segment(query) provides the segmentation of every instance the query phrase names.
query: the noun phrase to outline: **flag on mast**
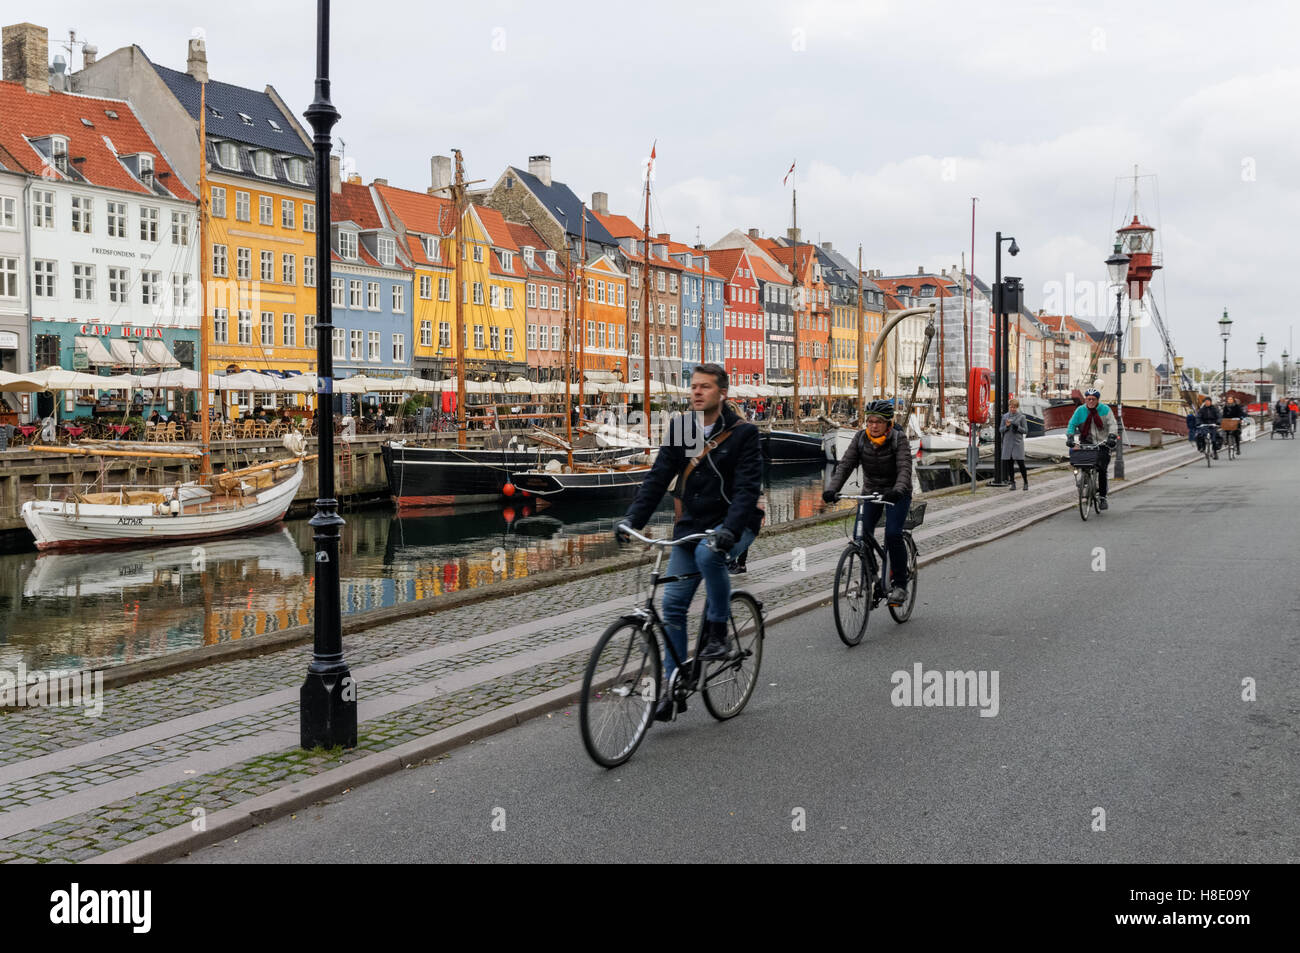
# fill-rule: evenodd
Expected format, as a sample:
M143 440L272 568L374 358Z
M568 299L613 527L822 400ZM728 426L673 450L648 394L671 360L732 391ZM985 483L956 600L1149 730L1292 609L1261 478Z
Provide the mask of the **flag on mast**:
M783 179L783 187L787 184L789 178L795 170L796 162L792 162L792 164L786 175Z
M652 173L654 164L656 157L656 152L657 140L652 144L652 148L647 165L646 174L648 179Z

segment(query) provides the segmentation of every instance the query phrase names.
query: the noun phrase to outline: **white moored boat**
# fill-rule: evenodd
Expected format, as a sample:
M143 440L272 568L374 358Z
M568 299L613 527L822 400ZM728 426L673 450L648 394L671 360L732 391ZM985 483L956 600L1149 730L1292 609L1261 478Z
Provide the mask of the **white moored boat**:
M24 503L20 512L40 551L208 538L242 532L281 521L293 500L304 476L302 458L275 464L267 464L217 476L212 491L191 482L172 487L124 487L97 493L69 493L66 499L35 500Z

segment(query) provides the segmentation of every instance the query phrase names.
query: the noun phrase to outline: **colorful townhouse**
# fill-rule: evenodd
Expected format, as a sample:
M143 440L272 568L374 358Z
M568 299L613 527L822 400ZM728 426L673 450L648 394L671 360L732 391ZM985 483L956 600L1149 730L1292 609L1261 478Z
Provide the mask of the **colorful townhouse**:
M209 370L216 372L244 370L314 373L317 269L314 157L310 137L273 86L258 90L216 81L209 78L205 39L193 37L188 40L186 72L155 64L139 46L125 47L87 64L71 78L74 91L107 93L130 99L188 189L198 190L200 161L206 163L207 193L200 197L209 219L203 254L206 278L204 303L213 332L209 342ZM206 142L199 146L200 102L204 102Z
M602 224L598 212L606 211L604 193L593 195L593 207L589 209L567 185L552 178L551 157L544 155L530 156L527 171L512 166L507 168L483 198L482 203L499 211L508 221L530 224L551 248L561 251L561 263L575 269L583 261L593 261L601 254L615 251L618 243ZM579 249L584 233L587 245L585 249Z
M566 284L556 251L548 247L535 229L528 225L508 223L511 235L520 250L521 260L526 275L525 296L525 347L528 379L541 382L564 379L565 305Z
M682 266L681 281L681 312L682 384L688 385L695 366L705 362L723 364L725 357L724 339L725 333L724 277L711 269L707 252L702 248L696 249L679 242L672 242L666 234L659 237L668 242L670 256Z
M526 276L520 251L501 213L491 207L468 205L462 219L461 238L465 257L462 265L463 341L467 373L471 378L504 381L527 373L525 313Z
M28 178L17 160L0 145L0 370L12 373L26 372L31 369L31 349L26 291L29 284L25 236L29 235L25 200ZM24 406L22 395L0 392L0 413L7 417L0 422L17 423Z
M847 277L847 285L840 293L840 300L832 321L832 347L833 374L840 382L837 389L856 395L859 359L864 362L883 324L884 307L882 290L865 273L860 275L855 265L833 249L830 243L822 243L820 254L835 266L840 273ZM858 338L859 280L861 285L862 342L860 355Z
M361 374L373 378L397 378L413 373L412 330L413 267L407 250L399 245L399 235L381 216L372 187L363 185L358 175L345 182L331 176L331 249L332 271L331 294L333 333L331 345L335 377L341 379ZM378 395L385 402L401 401L396 393Z
M788 386L794 381L794 329L793 292L790 273L765 251L759 243L762 238L759 229L750 229L747 233L735 228L712 246L713 251L737 249L745 250L757 281L763 315L764 337L764 366L765 382L772 385Z
M825 397L829 388L830 334L830 316L829 293L814 246L801 242L797 231L791 228L786 239L760 241L760 245L773 257L793 273L795 297L794 310L798 328L798 340L796 358L799 387L807 390L810 396Z
M577 307L583 335L583 350L579 353L580 365L588 380L607 381L622 381L628 365L627 348L627 303L628 275L616 263L612 253L603 253L581 268Z
M450 200L435 190L450 183L450 158L433 157L433 184L428 193L395 188L378 179L372 188L386 222L395 231L413 269L412 337L410 345L415 375L426 379L443 380L454 375L456 354L453 333L455 322L455 303L452 290L454 275L451 236L454 229L455 210Z
M711 267L724 277L724 365L733 382L740 384L766 384L764 324L765 320L760 283L749 256L744 249L722 249L709 252Z
M171 157L149 133L130 103L120 99L75 95L62 90L68 77L49 68L46 30L31 24L4 27L5 79L0 85L0 162L21 177L27 201L0 200L0 228L12 248L17 237L25 248L22 262L13 254L0 255L0 291L11 312L28 305L31 323L22 336L13 330L4 337L16 366L18 347L27 342L32 350L23 356L33 369L61 367L95 373L149 372L194 365L198 341L199 246L197 197L177 175ZM88 415L96 405L95 393L61 393L58 416ZM44 416L56 410L48 396L25 408Z

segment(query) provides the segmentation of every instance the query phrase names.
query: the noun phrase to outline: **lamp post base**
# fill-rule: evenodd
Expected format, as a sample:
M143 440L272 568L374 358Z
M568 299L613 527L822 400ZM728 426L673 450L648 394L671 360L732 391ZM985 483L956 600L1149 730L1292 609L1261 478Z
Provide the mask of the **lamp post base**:
M308 750L317 747L334 747L355 748L357 744L357 715L356 684L345 664L338 668L322 672L310 671L300 691L300 740L302 748Z

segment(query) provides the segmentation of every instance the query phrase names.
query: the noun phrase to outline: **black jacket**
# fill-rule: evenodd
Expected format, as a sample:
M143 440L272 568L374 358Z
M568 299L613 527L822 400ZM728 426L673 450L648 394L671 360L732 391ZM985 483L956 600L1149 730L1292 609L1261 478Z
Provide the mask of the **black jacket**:
M1220 411L1212 404L1203 404L1198 413L1198 419L1202 425L1211 424L1218 425L1221 421Z
M1235 404L1225 405L1222 411L1222 419L1244 419L1246 415L1244 407L1242 405L1234 403Z
M859 431L850 443L843 458L837 465L825 488L837 493L855 468L861 466L863 470L863 493L884 492L892 489L908 497L912 492L912 460L909 440L901 430L891 428L883 445L878 447L869 440L865 430Z
M682 513L674 528L673 539L714 528L721 523L738 539L747 527L757 532L762 516L757 504L761 492L762 464L758 427L740 419L724 402L721 417L724 429L732 430L731 436L714 448L694 470L679 494L682 501ZM695 414L675 416L670 423L667 437L625 517L626 523L638 530L644 526L666 492L704 444L702 429Z

